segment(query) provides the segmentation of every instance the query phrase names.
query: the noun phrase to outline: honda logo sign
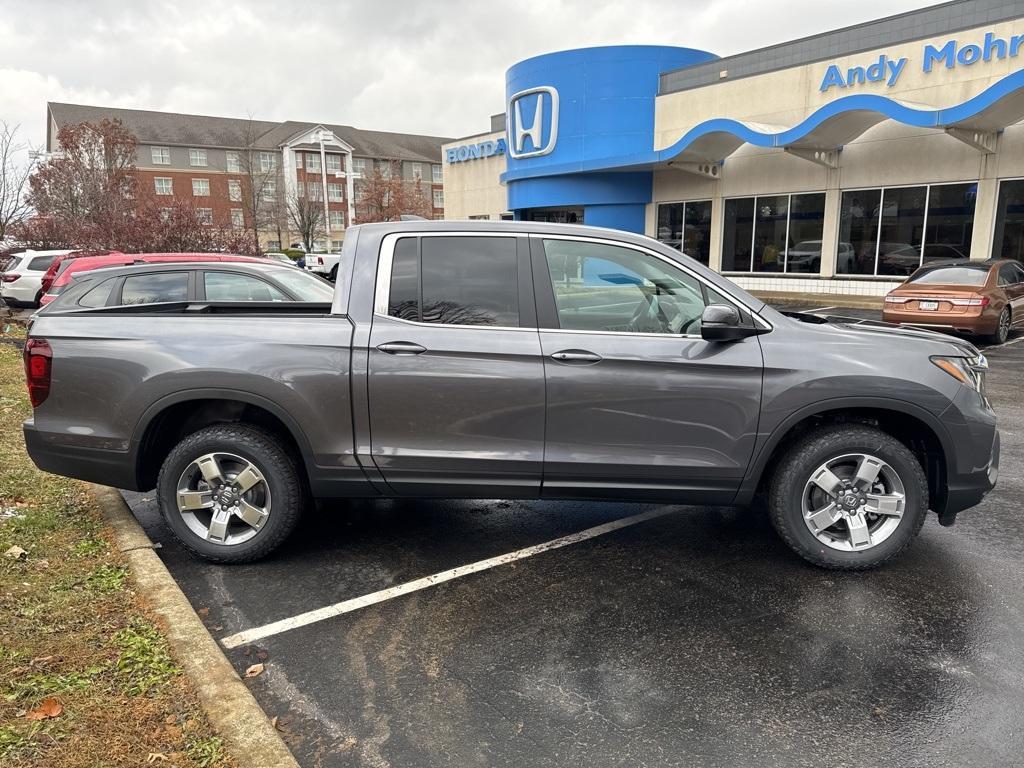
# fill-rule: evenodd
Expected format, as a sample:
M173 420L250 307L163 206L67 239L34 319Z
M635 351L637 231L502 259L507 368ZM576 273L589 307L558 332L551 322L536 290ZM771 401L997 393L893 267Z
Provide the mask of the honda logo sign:
M519 159L549 154L554 149L557 139L559 107L559 99L557 90L549 86L540 86L521 91L513 95L509 101L507 118L508 142L508 153L512 158Z

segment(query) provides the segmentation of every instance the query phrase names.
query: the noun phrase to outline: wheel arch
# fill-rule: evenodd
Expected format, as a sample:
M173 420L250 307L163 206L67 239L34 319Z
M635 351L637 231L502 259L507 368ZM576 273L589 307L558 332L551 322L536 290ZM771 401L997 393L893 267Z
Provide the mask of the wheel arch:
M843 398L827 400L809 405L795 412L776 426L754 458L737 494L736 503L745 505L750 503L771 475L778 460L792 444L810 429L825 423L844 423L867 424L875 426L904 443L917 457L928 476L930 507L940 514L945 509L947 488L946 481L950 471L949 462L954 455L954 449L948 432L937 417L927 410L907 401L881 398Z
M162 459L172 447L187 435L212 424L240 422L260 426L270 431L286 442L302 459L304 477L308 485L310 470L313 464L313 453L304 434L294 419L282 408L272 401L255 394L238 390L212 388L184 390L164 397L151 405L142 415L133 434L131 445L134 458L137 488L141 490L154 488Z

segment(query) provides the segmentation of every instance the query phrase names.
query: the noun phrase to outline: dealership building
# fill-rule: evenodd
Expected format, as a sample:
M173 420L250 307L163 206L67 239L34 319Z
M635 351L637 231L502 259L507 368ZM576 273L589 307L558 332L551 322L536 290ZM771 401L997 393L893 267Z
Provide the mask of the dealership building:
M959 0L725 58L701 50L660 46L612 46L554 52L516 63L506 73L506 113L491 118L490 131L443 145L445 218L496 218L582 223L643 233L679 248L747 288L766 293L801 292L880 296L926 260L1024 258L1024 8L1018 0Z

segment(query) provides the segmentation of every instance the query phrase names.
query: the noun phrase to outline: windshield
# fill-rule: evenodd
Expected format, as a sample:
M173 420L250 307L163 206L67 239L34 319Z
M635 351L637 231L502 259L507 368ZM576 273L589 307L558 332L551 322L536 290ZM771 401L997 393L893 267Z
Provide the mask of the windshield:
M333 302L334 287L331 283L310 273L296 269L282 269L273 271L273 278L285 287L301 301L324 303Z
M932 284L953 284L979 286L984 285L987 280L989 267L953 266L947 266L921 270L910 278L908 282Z

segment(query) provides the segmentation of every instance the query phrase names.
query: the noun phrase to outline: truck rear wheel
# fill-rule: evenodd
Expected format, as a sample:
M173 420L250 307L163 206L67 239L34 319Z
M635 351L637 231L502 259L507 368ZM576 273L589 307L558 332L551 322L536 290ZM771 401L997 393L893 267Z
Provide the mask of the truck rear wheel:
M224 563L248 562L264 557L279 546L295 528L305 503L305 494L298 467L274 436L262 429L248 425L229 423L210 426L185 437L170 453L160 469L157 488L159 508L164 519L178 540L191 552L210 561Z
M839 424L821 428L802 437L781 459L769 484L768 505L772 524L785 542L802 557L820 567L844 570L863 570L879 566L907 548L919 532L926 515L928 503L928 480L917 458L904 444L877 428L856 424Z

